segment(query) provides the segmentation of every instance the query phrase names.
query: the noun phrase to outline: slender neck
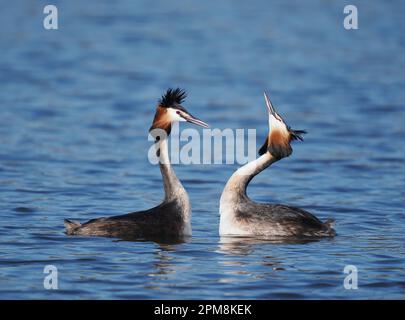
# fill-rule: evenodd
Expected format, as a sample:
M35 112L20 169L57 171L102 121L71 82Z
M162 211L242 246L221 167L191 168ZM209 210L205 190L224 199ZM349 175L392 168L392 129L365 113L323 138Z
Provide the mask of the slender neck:
M241 167L234 173L228 181L224 189L223 196L229 196L233 197L235 196L240 199L247 199L246 190L248 185L253 178L273 163L279 160L274 157L267 151L265 154ZM232 200L235 201L235 199Z
M162 138L157 145L159 152L159 157L160 159L159 163L162 176L163 180L165 195L165 200L168 201L176 199L180 197L187 196L186 192L181 183L177 177L170 163L167 138Z

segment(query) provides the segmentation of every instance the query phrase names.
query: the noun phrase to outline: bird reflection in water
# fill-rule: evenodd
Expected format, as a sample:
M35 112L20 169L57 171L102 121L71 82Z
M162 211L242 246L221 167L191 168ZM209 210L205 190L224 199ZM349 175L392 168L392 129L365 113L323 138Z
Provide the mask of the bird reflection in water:
M224 277L219 282L228 282L241 281L240 277L234 278L231 276L239 275L246 275L249 279L254 278L265 278L269 276L274 276L274 272L285 270L285 267L280 259L274 256L260 254L262 260L256 262L265 267L269 267L268 272L254 273L254 266L243 257L249 255L254 255L256 250L263 249L263 245L284 244L284 245L299 244L306 244L312 242L320 241L320 238L269 238L247 237L235 237L225 236L227 237L220 237L218 253L219 252L225 255L221 263L225 267L225 274L231 278ZM269 248L269 252L271 252L271 248Z
M183 266L175 262L179 261L172 261L175 259L174 254L178 249L178 247L191 241L191 237L159 237L143 239L127 237L114 240L118 242L123 241L138 242L152 242L157 246L153 251L154 258L151 267L144 274L149 280L144 283L144 288L150 290L161 290L166 280L170 280L172 274L174 279L176 274L183 271Z

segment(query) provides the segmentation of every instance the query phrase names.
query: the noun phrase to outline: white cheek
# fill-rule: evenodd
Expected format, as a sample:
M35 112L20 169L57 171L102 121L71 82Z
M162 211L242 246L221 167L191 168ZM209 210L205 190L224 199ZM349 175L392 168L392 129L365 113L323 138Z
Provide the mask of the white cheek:
M168 108L168 113L169 117L172 122L177 121L185 121L184 117L183 119L178 113L177 115L177 110L176 110L172 108Z
M284 131L286 129L285 124L278 120L272 117L269 117L269 128L270 130L277 129Z

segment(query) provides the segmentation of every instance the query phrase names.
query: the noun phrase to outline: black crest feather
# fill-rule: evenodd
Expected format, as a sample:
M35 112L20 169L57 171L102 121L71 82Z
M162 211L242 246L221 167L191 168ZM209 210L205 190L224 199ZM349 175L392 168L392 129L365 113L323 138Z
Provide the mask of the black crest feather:
M302 135L307 133L307 131L303 130L294 130L289 127L288 126L288 130L290 134L290 139L293 140L298 140L302 141L304 140L302 136Z
M259 150L258 153L260 156L266 153L268 149L268 138L267 136L265 141Z
M178 88L175 89L169 88L164 95L163 94L160 100L159 99L159 104L160 106L168 108L176 104L180 104L186 99L187 95L184 89Z

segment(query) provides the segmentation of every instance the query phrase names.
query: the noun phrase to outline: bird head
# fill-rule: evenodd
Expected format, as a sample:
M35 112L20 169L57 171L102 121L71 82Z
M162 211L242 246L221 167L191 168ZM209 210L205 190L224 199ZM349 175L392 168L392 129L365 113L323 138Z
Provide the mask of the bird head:
M178 88L174 89L169 88L162 96L158 103L155 115L150 131L157 129L166 131L166 135L170 135L171 127L174 122L186 121L206 128L210 127L206 123L197 118L192 115L184 108L182 104L187 96L186 92L182 89Z
M291 141L296 140L303 141L302 135L307 132L303 130L293 130L286 124L284 120L276 111L270 100L264 91L264 96L266 104L268 111L269 121L268 119L269 127L269 132L265 142L259 151L259 155L262 155L268 152L277 159L282 159L282 158L290 156L292 152Z

